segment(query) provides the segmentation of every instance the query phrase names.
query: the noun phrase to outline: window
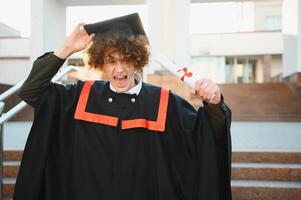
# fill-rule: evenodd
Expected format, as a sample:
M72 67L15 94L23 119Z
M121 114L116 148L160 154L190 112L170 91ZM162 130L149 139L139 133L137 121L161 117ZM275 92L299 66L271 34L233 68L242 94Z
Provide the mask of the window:
M266 16L266 29L269 30L281 30L282 28L281 16Z

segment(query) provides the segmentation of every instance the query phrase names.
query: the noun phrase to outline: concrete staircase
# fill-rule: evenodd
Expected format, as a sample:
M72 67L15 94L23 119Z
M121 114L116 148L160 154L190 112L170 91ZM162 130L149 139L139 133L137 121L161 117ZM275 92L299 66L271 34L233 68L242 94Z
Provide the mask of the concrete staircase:
M225 97L227 103L232 110L233 114L233 120L240 121L301 121L301 101L294 95L292 91L287 84L283 83L265 83L261 84L225 84L221 85L221 89Z
M232 158L233 162L232 167L232 190L233 200L297 200L301 200L301 152L259 152L233 152Z
M11 199L13 196L15 182L18 174L20 163L22 157L23 151L5 151L4 154L4 168L3 172L4 176L3 185L3 197L7 200Z
M301 200L301 152L285 152L287 153L279 152L233 152L232 158L233 162L232 167L232 190L233 200ZM4 174L5 178L4 181L3 194L6 200L12 199L15 181L18 173L20 161L22 155L22 151L5 151L4 156L5 161L4 170Z
M227 105L231 108L233 116L233 120L238 121L301 121L301 101L294 95L292 91L287 84L283 83L264 83L260 84L221 84L220 87L223 94L225 98ZM198 100L194 98L189 99L193 105L197 105Z

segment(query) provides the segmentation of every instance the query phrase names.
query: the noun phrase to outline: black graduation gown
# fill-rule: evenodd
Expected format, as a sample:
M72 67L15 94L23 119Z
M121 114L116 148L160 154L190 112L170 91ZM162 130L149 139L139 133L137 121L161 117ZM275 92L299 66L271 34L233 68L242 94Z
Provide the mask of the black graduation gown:
M187 200L212 200L231 199L230 177L231 155L230 130L231 113L227 106L223 104L226 120L225 136L222 140L216 141L213 136L211 123L208 116L206 104L197 111L187 102L180 97L168 91L149 84L143 83L142 89L139 95L122 94L111 91L107 82L100 81L92 82L88 81L65 87L57 84L50 84L46 91L40 96L35 107L35 119L26 144L15 189L14 200L67 200L80 200L84 199L95 200Z

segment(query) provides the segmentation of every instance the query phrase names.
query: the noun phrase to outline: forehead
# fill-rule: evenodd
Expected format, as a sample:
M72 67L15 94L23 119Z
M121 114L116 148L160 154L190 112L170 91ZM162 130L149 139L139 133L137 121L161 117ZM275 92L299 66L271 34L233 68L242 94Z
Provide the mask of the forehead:
M111 49L113 50L106 50L104 54L104 58L107 59L113 58L114 59L122 59L126 56L125 55L116 49Z

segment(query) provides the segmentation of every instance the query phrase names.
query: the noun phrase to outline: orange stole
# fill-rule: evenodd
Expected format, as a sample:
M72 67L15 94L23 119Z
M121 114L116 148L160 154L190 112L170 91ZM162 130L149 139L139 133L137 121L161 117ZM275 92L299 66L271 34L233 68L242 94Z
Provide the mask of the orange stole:
M139 119L121 120L121 129L141 128L145 128L150 130L164 132L165 130L166 117L167 113L169 95L169 91L165 89L161 88L160 100L159 105L157 117L156 121L153 121L145 119ZM111 116L92 113L86 112L85 110L91 88L95 81L86 81L83 87L78 101L77 106L74 117L76 119L91 122L112 126L117 126L118 122L118 118Z

